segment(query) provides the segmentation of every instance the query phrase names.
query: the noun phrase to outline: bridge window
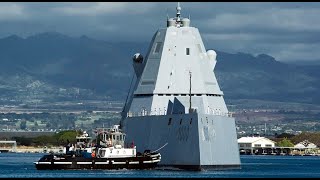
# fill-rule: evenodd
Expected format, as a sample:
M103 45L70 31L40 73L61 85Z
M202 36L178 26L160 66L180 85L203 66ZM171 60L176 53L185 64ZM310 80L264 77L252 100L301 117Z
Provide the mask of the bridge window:
M168 126L169 124L170 126L172 119L173 118L169 118Z
M186 48L186 55L190 55L190 48Z
M143 81L142 80L141 85L152 85L156 82L152 81Z
M155 46L154 54L155 53L159 53L161 48L162 42L157 42Z

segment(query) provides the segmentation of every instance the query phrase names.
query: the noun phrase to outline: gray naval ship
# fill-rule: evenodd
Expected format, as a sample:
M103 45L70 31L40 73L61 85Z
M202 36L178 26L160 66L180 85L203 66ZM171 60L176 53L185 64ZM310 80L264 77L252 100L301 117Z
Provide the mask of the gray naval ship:
M158 165L172 168L198 170L217 168L240 168L240 161L235 124L235 120L229 112L213 71L215 67L217 54L214 50L206 51L198 29L190 26L190 18L183 18L180 14L181 8L178 2L176 17L167 19L167 27L158 30L153 37L146 58L138 53L133 56L133 66L135 73L122 114L120 125L127 135L126 143L135 143L138 152L147 149L161 152L162 160Z

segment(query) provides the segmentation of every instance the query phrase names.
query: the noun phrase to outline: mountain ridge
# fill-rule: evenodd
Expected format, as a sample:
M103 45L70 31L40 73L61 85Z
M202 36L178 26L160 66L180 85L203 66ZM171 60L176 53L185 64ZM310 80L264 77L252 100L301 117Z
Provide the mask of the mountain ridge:
M53 96L68 99L75 96L79 97L77 93L81 92L91 94L86 98L101 97L108 97L112 99L120 99L124 100L129 88L131 78L133 74L132 61L133 54L139 52L145 56L150 42L139 42L117 43L94 39L84 35L77 37L72 37L56 32L45 32L24 38L14 35L0 39L0 60L2 64L0 68L0 98L9 98L21 100L25 95L30 100L34 98L48 99L55 100ZM239 52L233 54L216 50L217 54L217 63L215 71L220 87L224 93L226 99L253 99L294 102L320 104L320 96L320 74L317 69L319 69L320 65L309 66L305 65L289 64L278 61L273 57L266 54L260 54L256 56L247 53ZM38 89L29 90L33 83L38 84ZM65 94L61 94L61 88L71 92Z

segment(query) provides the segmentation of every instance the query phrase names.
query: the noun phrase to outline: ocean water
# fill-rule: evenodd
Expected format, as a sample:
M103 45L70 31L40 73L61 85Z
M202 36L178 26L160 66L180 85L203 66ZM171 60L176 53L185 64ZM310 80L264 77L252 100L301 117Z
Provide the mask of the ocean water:
M78 178L229 178L236 177L243 178L250 177L248 178L261 177L271 178L310 177L320 177L320 156L285 156L251 155L241 155L241 169L231 170L213 170L195 171L173 170L36 170L35 166L33 162L38 160L43 154L39 153L0 153L0 178Z

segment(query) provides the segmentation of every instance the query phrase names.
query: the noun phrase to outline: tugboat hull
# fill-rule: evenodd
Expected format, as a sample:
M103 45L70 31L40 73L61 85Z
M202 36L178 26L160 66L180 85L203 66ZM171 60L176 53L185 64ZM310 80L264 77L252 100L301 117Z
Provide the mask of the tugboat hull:
M162 156L158 153L153 153L153 154L142 156L133 157L113 158L90 158L65 156L54 159L54 155L46 155L36 162L33 162L38 170L50 170L73 169L152 169L156 167Z

